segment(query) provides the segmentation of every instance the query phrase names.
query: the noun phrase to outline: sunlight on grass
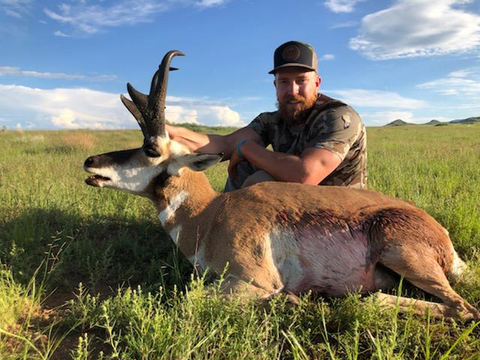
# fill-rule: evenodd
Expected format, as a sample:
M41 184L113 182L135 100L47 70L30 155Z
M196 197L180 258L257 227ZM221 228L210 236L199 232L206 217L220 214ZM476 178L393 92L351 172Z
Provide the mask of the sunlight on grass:
M342 299L322 299L309 294L301 297L299 306L290 306L284 296L274 297L267 306L219 296L218 289L222 280L200 277L159 226L157 216L148 200L118 192L91 188L84 185L83 161L92 154L142 146L141 131L97 131L23 132L7 131L0 136L0 271L0 359L161 359L480 359L480 327L478 323L466 324L431 319L379 308L373 299L354 294ZM427 211L448 229L455 247L471 268L470 274L454 288L476 307L480 307L480 126L449 125L441 127L425 126L368 129L369 155L369 188L410 201ZM225 183L227 165L225 161L206 171L214 190L221 191ZM407 286L401 293L420 298L426 296L420 290ZM198 127L198 131L228 132L232 129Z

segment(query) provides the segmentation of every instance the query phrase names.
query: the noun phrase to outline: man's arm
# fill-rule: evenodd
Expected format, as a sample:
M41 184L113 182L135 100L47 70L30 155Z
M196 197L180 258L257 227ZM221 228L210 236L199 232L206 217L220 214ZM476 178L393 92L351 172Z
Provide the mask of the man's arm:
M260 136L253 130L247 127L242 128L230 134L226 135L202 134L189 130L185 128L166 124L166 130L172 140L177 141L187 146L192 152L209 153L223 153L224 155L223 160L229 160L237 145L241 140L248 140L253 143L258 144L262 143ZM257 145L262 148L264 146Z
M342 106L328 110L310 127L308 136L309 142L305 144L303 152L298 156L275 152L269 152L265 149L260 148L250 141L244 142L240 148L240 152L244 155L245 159L257 167L262 169L279 181L296 182L317 185L335 170L342 162L354 142L364 132L364 127L358 114L348 106ZM238 150L232 154L228 172L235 177L235 168L239 161L243 160L238 154Z
M229 166L229 174L235 177L235 168L239 161L246 160L255 166L265 171L279 181L301 183L315 185L319 183L340 165L341 161L340 157L330 151L325 149L309 148L305 149L300 156L270 151L251 141L245 141L241 146L241 152L245 158L240 157L236 149L232 154Z

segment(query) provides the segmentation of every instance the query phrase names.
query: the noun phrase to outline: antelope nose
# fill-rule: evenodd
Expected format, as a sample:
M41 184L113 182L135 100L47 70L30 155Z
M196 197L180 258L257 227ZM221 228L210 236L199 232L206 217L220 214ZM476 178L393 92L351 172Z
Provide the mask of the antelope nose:
M92 157L89 157L85 160L84 165L86 167L92 167L94 165L95 161L95 157L94 156L90 156Z

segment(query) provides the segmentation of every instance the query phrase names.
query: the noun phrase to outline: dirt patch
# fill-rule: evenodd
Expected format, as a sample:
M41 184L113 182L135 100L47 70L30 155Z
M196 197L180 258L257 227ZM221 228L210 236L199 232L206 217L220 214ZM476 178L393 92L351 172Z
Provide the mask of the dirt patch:
M32 331L42 331L55 324L61 326L62 320L67 314L69 302L76 301L78 293L74 288L59 288L46 297L42 304L42 308L34 314L32 321ZM72 354L78 347L80 339L87 333L89 340L89 354L92 359L97 358L102 351L105 354L110 353L110 347L101 339L102 334L96 330L73 329L63 338L55 351L51 356L51 360L63 360L70 359ZM88 292L102 300L114 295L116 291L112 285L104 284L97 284L94 289L89 289ZM48 341L60 341L54 338L48 339L46 335L38 333L36 342L37 342L39 349L44 348ZM16 344L12 339L12 347Z
M77 297L78 293L78 289L73 289L69 287L59 287L54 291L46 297L42 303L42 307L45 309L50 309L57 310L65 309L70 301L74 301ZM98 283L92 289L87 289L88 293L95 296L101 300L103 300L116 294L116 289L117 287L113 284L102 283Z

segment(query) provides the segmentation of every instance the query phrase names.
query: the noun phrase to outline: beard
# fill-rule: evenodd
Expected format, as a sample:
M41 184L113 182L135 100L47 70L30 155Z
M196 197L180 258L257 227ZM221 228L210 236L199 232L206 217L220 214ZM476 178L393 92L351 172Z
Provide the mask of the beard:
M292 125L296 125L303 124L306 119L309 115L317 99L317 96L313 96L309 99L299 95L287 95L282 99L277 101L276 105L280 112L281 118L285 120L288 124ZM295 105L289 104L290 101L294 101L299 102Z

